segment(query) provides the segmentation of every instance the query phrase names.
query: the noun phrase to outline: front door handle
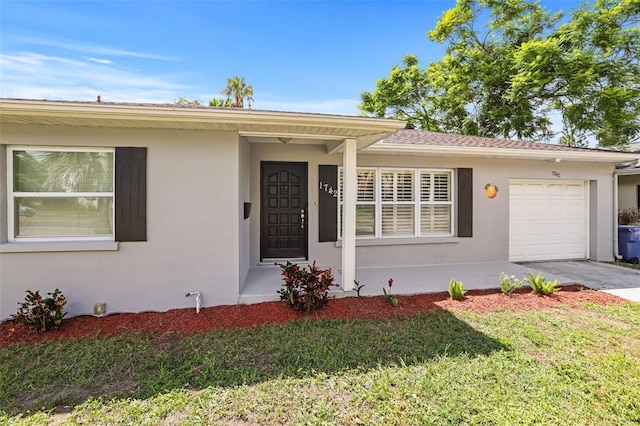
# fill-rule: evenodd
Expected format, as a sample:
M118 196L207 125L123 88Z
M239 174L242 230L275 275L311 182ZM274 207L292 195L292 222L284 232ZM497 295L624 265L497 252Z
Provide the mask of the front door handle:
M303 209L301 209L300 217L301 219L301 229L304 229L305 219L305 210Z

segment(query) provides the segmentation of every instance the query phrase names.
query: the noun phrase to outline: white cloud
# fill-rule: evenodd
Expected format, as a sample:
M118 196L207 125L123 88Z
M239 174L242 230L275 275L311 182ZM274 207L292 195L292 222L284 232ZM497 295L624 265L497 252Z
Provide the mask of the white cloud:
M93 100L100 94L104 101L123 102L168 102L189 92L193 88L188 85L181 83L182 75L150 75L143 72L119 68L104 61L76 60L30 52L0 55L0 97L9 98L70 100Z
M16 44L25 44L29 45L54 47L59 49L63 49L80 52L97 56L109 56L132 57L147 59L167 61L171 61L176 59L166 56L132 51L85 43L70 40L60 39L54 39L50 37L43 37L21 36L11 40Z
M106 59L95 58L89 57L90 58L85 58L89 61L95 62L97 63L111 65L109 64L114 64L114 62L110 60Z

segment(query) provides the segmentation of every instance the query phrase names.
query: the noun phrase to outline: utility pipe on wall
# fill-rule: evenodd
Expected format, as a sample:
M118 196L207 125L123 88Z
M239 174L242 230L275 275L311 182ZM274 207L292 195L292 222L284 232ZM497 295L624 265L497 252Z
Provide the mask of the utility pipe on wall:
M198 291L194 292L189 292L184 295L187 297L189 297L195 295L196 297L196 313L199 313L201 309L201 297L200 292L196 292Z
M622 260L622 256L619 254L618 239L619 241L618 232L618 171L616 170L613 174L613 208L612 212L613 220L612 219L613 227L613 250L614 260Z

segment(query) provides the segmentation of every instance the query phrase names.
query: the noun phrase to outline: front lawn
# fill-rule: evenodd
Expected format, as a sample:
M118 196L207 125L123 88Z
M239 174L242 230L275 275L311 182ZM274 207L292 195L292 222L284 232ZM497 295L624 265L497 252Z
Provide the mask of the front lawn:
M146 334L9 346L0 350L0 424L149 424L337 424L354 425L495 424L629 425L640 423L640 304L625 302L604 306L590 303L574 309L563 306L542 310L501 311L486 313L455 311L428 311L408 317L383 320L304 320L282 325L268 324L252 329L213 330L208 335Z

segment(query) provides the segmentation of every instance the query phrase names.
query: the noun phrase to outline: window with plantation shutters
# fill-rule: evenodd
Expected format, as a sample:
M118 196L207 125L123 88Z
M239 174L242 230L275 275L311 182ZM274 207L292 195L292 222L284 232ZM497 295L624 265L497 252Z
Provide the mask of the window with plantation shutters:
M356 213L356 236L363 237L375 237L376 211L376 169L357 169L357 190ZM339 183L339 193L342 194L343 188L343 172L340 168ZM342 197L340 196L339 210L340 220L340 224L342 223L343 209Z
M391 168L357 168L356 237L364 238L427 237L453 235L453 203L454 197L453 190L454 170ZM343 182L343 174L340 168L339 179L339 228L341 237L343 204L342 200Z
M420 194L420 232L421 236L435 235L450 235L452 232L452 195L451 191L452 171L436 171L420 170Z
M414 185L415 175L414 170L390 170L386 169L381 171L381 234L383 237L394 236L410 236L415 235L415 196Z

